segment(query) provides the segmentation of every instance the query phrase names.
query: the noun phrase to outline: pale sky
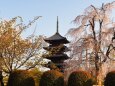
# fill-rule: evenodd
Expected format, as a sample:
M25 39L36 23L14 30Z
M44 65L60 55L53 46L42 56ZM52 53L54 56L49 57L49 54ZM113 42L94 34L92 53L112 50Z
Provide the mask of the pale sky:
M25 22L26 23L30 20L31 20L36 16L42 16L42 18L37 21L33 26L33 27L25 31L24 35L31 34L34 30L35 27L37 27L36 30L35 35L41 35L50 36L54 34L56 30L56 23L57 15L59 18L59 32L63 35L65 35L69 29L75 27L75 25L70 22L73 20L74 20L74 18L83 12L85 8L92 4L93 5L97 7L100 7L102 4L103 3L111 2L115 0L0 0L0 18L5 19L9 19L17 16L21 16Z

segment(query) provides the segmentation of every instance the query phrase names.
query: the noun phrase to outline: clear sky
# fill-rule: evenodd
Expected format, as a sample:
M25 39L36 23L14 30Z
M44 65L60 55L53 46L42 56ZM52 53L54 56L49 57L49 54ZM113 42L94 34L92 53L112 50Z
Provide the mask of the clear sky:
M14 18L12 17L21 16L24 20L26 24L29 20L31 20L36 16L42 16L42 18L37 21L33 26L32 28L27 30L25 33L25 35L30 34L32 33L35 27L37 27L36 30L35 34L37 35L41 35L50 36L54 34L56 30L56 23L57 15L59 18L59 32L63 35L65 35L69 29L75 27L75 25L71 23L72 19L73 21L75 17L83 12L85 8L92 4L93 5L97 7L100 7L102 4L103 3L111 2L115 0L0 0L0 18L7 19Z

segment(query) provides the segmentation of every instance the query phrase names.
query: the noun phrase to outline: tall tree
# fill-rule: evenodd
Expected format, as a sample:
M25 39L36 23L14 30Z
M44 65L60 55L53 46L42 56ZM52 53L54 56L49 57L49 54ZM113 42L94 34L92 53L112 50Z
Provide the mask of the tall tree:
M72 57L77 57L77 60L81 60L78 62L82 62L80 64L85 62L87 66L92 60L94 63L95 68L96 72L96 76L95 74L97 81L98 84L100 80L100 75L102 64L107 61L107 58L111 58L109 56L110 52L110 48L112 44L112 41L111 41L113 34L113 28L115 27L115 23L111 18L111 13L112 11L115 7L115 2L111 2L111 3L104 4L103 3L101 8L96 8L96 7L92 5L85 9L85 11L83 15L80 15L76 17L74 21L77 25L77 28L70 29L67 33L73 37L73 41L71 45L72 51ZM111 53L114 54L114 53L115 52ZM112 60L114 60L113 58Z
M34 19L35 20L30 21L27 25L24 25L21 17L17 17L13 18L10 20L1 20L0 23L0 69L5 72L7 73L11 73L14 69L15 70L22 68L30 69L35 67L36 65L40 64L41 59L42 60L40 56L40 50L42 47L43 40L43 36L38 36L38 37L33 34L25 38L22 37L23 32L31 26L34 22L40 18L40 16L39 16Z

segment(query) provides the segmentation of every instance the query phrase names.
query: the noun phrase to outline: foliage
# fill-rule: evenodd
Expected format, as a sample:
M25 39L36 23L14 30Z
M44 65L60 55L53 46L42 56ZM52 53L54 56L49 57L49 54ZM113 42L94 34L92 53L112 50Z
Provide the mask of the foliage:
M92 83L91 75L85 71L75 71L74 73L73 71L69 77L68 82L68 86L92 86L93 82Z
M4 72L9 73L11 73L15 68L15 70L20 68L22 67L28 69L34 68L37 65L41 63L39 62L43 59L40 58L40 49L42 48L43 36L38 36L38 37L33 34L25 38L22 37L23 32L33 24L36 20L40 18L40 16L35 18L33 21L31 21L26 25L23 24L23 22L22 18L18 16L18 17L13 18L10 20L1 20L0 23L0 63L2 66L2 68L1 68Z
M109 72L106 76L104 83L104 86L115 86L115 71L110 71L112 72Z
M42 74L43 73L36 68L35 68L29 71L35 82L35 86L39 86L40 81Z
M49 70L51 71L47 71L44 73L43 74L40 81L40 86L64 86L64 81L63 74L55 70Z
M35 86L35 83L33 78L28 71L24 70L18 70L13 72L12 72L9 77L7 86Z
M52 62L48 62L48 64L46 64L46 67L50 68L50 70L55 70L60 71L60 69Z

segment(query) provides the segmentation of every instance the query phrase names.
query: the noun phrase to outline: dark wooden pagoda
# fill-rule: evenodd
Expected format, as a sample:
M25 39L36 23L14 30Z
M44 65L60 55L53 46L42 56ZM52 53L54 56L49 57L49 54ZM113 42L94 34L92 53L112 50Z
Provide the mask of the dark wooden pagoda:
M69 49L63 44L66 44L70 42L64 37L59 34L58 29L58 16L57 18L57 29L56 33L52 36L43 40L45 40L45 42L49 43L49 46L48 47L44 47L45 50L48 50L46 51L51 53L51 55L45 57L50 60L52 61L50 62L53 62L63 73L64 68L64 64L63 64L65 59L66 60L70 57L66 56L68 55L64 53L67 52Z

